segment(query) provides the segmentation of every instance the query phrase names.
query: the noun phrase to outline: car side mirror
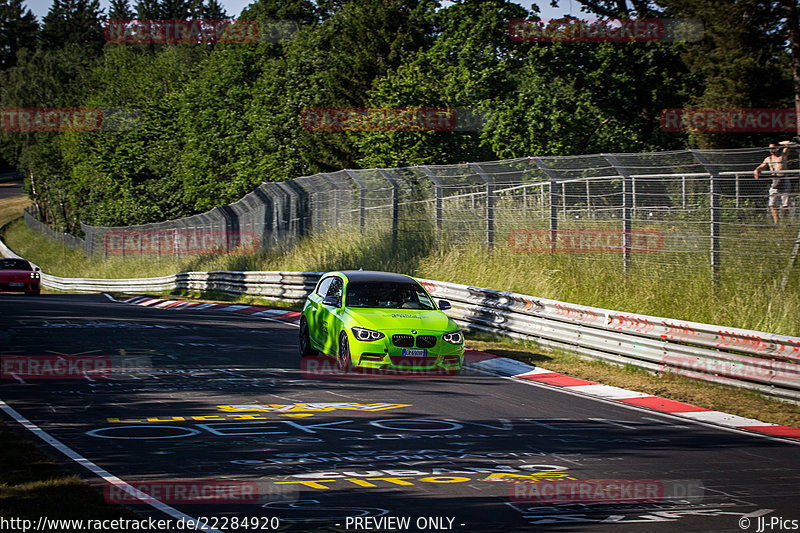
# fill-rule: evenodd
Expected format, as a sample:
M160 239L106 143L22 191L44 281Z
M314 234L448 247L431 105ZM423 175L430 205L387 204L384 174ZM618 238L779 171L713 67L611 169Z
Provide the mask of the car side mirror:
M438 305L440 310L444 311L445 310L451 309L452 307L449 301L445 300L439 300Z
M34 270L36 272L40 272L41 269L39 267L35 267Z
M340 305L340 299L336 296L327 296L322 300L322 304L328 306L337 307L337 309Z

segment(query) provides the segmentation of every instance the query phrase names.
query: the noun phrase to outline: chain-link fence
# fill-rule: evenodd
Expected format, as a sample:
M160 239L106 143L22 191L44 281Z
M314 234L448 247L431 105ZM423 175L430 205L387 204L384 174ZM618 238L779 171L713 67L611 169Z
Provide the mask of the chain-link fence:
M69 248L78 250L85 249L85 240L68 233L60 232L52 228L48 225L40 221L35 206L31 206L24 209L24 220L27 227L30 230L59 242L64 246Z
M800 203L797 148L791 148L786 169L779 174L764 170L759 181L752 172L769 154L768 149L694 150L637 154L607 154L564 157L533 157L491 162L386 169L346 170L303 177L284 182L266 182L237 202L195 216L153 224L113 228L84 225L86 255L189 254L263 250L289 246L305 235L335 230L344 240L352 232L375 232L394 241L413 232L427 234L446 244L480 246L511 253L611 263L624 270L654 267L674 267L679 277L719 276L721 272L736 272L741 278L755 280L788 276L799 249Z

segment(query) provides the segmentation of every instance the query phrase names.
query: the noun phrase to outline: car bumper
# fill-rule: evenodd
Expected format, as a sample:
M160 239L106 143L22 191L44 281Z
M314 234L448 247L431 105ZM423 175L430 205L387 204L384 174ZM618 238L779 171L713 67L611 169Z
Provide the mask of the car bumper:
M425 355L404 355L404 349L393 345L390 340L391 334L387 334L387 337L378 341L369 342L361 341L351 338L350 345L351 359L354 367L401 371L456 371L462 369L464 354L464 346L451 344L441 340L440 334L435 346L431 348L425 348Z
M0 282L0 291L13 292L40 292L40 284L37 280L37 282Z

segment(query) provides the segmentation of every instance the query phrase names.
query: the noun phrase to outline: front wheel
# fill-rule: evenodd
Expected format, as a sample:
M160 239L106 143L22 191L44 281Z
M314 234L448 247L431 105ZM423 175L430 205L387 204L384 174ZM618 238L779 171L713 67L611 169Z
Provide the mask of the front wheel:
M339 350L337 361L337 364L340 371L346 372L352 370L352 361L350 352L348 339L346 333L343 331L340 337Z
M315 352L311 346L308 323L304 317L301 319L300 326L299 340L300 354L301 358L308 356L315 355Z

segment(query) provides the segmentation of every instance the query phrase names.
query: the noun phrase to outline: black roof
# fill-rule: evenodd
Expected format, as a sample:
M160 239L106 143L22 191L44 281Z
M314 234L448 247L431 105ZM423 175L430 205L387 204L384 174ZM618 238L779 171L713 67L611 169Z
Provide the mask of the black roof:
M339 271L350 281L363 281L386 282L415 282L414 279L406 275L394 273L375 271L345 270L347 271Z

